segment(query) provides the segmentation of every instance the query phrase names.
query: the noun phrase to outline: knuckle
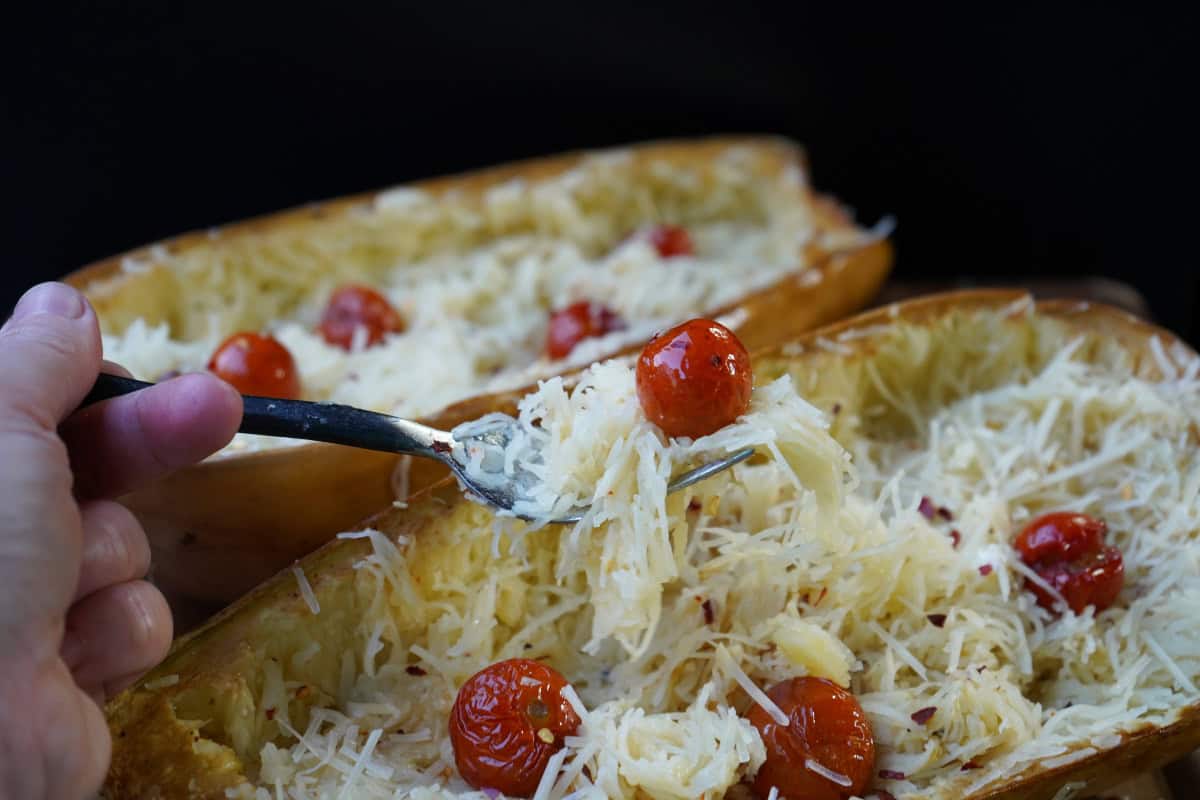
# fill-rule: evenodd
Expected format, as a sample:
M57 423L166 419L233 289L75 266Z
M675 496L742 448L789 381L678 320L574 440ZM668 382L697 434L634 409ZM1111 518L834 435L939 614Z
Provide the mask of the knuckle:
M21 474L28 479L38 483L56 494L64 489L69 492L72 480L69 464L69 455L66 445L51 426L45 426L35 419L32 408L29 413L0 414L0 463L11 465L21 465ZM34 420L34 425L22 420Z
M150 554L145 536L135 516L128 509L116 502L107 501L92 512L99 516L99 540L97 544L97 560L105 564L115 577L125 580L143 577L149 568Z
M35 314L12 323L0 330L0 345L22 347L26 346L41 350L59 359L74 359L85 352L76 327L60 317L48 314Z
M3 424L0 424L0 434L42 433L47 435L52 439L62 444L55 432L58 422L52 410L38 400L27 386L11 385L3 387L3 397L5 409ZM36 431L30 430L28 426L20 424L22 420L32 421L36 427Z
M98 343L75 324L50 314L34 314L11 323L0 330L0 359L6 374L13 378L3 386L0 399L6 411L32 419L42 427L53 429L59 422L56 415L63 411L56 406L64 386L71 386L84 380L84 374L99 358Z

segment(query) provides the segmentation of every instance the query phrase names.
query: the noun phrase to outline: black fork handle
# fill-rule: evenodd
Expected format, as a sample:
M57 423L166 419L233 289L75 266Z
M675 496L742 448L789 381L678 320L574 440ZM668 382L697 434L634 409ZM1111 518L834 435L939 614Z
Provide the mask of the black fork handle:
M302 439L344 445L377 451L406 453L441 458L449 448L449 435L431 428L384 414L331 403L243 395L243 415L239 432L269 436ZM84 399L81 407L148 388L155 384L101 372L92 389Z

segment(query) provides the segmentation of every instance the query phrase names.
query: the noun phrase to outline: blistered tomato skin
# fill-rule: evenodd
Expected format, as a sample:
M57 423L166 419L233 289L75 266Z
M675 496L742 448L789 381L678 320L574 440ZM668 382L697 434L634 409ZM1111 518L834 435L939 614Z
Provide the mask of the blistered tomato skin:
M648 237L650 242L654 246L660 257L665 259L687 255L692 255L696 252L688 230L680 226L668 225L660 225L651 229Z
M1124 575L1123 557L1116 547L1104 547L1098 552L1075 561L1057 563L1037 568L1038 575L1059 592L1073 611L1079 615L1090 605L1095 606L1097 614L1111 606L1115 601L1123 585ZM1035 584L1030 583L1026 586L1035 593L1041 606L1052 609L1055 602L1053 597Z
M1014 544L1023 561L1060 594L1075 613L1081 613L1091 604L1099 613L1114 603L1123 585L1124 577L1123 556L1117 548L1103 545L1107 528L1104 522L1088 515L1069 512L1052 512L1034 519L1022 531ZM1041 606L1053 611L1056 601L1052 595L1034 582L1026 581L1026 588L1033 592Z
M766 694L790 718L787 726L780 725L760 706L754 705L747 718L757 730L766 748L766 760L753 779L752 788L759 798L767 799L773 786L786 800L840 800L864 794L874 772L875 748L873 733L866 715L852 694L828 679L807 676L786 680L771 688ZM810 760L845 779L838 782L811 769L807 764Z
M251 332L241 332L231 336L218 347L209 361L208 370L231 385L241 394L289 399L299 398L302 389L297 368L289 351L273 337Z
M655 338L643 350L636 366L636 382L639 399L646 416L668 436L698 438L709 434L733 422L749 408L753 379L748 352L731 330L716 322L704 319L696 319L684 323Z
M450 716L449 731L459 773L466 782L477 789L493 789L513 797L529 797L534 793L550 758L564 746L564 737L577 733L581 720L561 694L567 684L566 679L554 669L539 662L526 659L512 659L491 665L468 679L459 690Z
M381 294L370 287L352 284L340 288L331 295L318 330L328 344L347 350L351 349L356 331L360 328L365 329L365 346L377 345L386 334L402 332L405 328L404 320Z
M1053 512L1041 516L1030 522L1022 532L1017 541L1017 546L1026 564L1033 564L1054 561L1073 560L1098 551L1102 545L1107 529L1106 522L1086 515L1069 512Z
M546 354L551 359L556 360L567 357L578 343L588 338L598 337L613 331L622 329L624 324L619 315L603 305L586 301L580 301L552 313L550 317L546 345Z

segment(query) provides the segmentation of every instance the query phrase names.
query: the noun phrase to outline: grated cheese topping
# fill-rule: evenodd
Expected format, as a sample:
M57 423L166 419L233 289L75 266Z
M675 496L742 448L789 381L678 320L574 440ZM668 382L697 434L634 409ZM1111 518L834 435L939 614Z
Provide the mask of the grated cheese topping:
M927 410L915 389L906 394L880 362L863 369L882 404L844 409L832 436L828 418L802 398L788 375L756 388L750 411L730 427L697 441L666 441L639 413L629 365L617 361L593 366L572 393L552 378L520 406L528 436L540 436L540 463L522 462L530 443L513 440L510 465L535 471L550 497L586 498L594 508L575 526L531 526L464 503L440 536L391 539L376 531L353 533L375 547L355 573L367 604L361 651L344 654L342 684L331 706L312 708L305 730L286 729L262 750L257 786L287 797L484 797L457 777L445 725L457 689L471 673L515 655L547 659L572 682L568 698L584 722L546 770L537 797L719 797L758 768L766 753L744 714L753 702L779 715L762 690L790 676L812 674L850 685L872 721L880 769L893 776L874 785L904 799L945 792L954 797L1003 783L1023 770L1071 763L1118 742L1120 733L1170 722L1183 706L1200 701L1200 633L1193 621L1200 599L1200 467L1195 430L1200 421L1200 364L1182 353L1162 354L1164 377L1155 381L1085 360L1079 340L1028 372ZM1063 508L1100 516L1126 557L1127 581L1117 605L1103 612L1053 614L1035 604L1010 543L1023 523L1038 513ZM751 443L760 456L668 498L664 482L674 471ZM813 762L801 766L838 783L840 776ZM929 517L919 511L924 497L947 512Z
M320 613L320 607L319 602L302 568L299 564L293 564L291 570L297 581L300 593L311 613L316 614Z
M802 172L789 168L766 181L758 210L737 207L753 182L765 181L742 150L733 147L722 157L702 204L701 219L687 225L696 254L662 259L646 236L613 224L622 214L587 206L598 192L622 180L624 159L597 155L563 176L531 185L517 179L488 191L481 211L470 212L411 189L385 194L376 205L381 225L391 213L406 215L405 224L433 228L487 224L503 232L503 220L537 209L546 218L535 228L431 248L408 247L412 253L369 277L351 273L342 279L374 283L405 319L408 328L375 346L347 351L327 344L315 329L341 267L336 260L319 272L309 262L332 258L317 240L286 254L298 270L314 271L313 284L301 301L269 318L264 326L293 353L306 399L328 401L409 417L431 413L468 396L514 388L603 357L685 319L725 306L790 274L805 274L805 245L846 246L871 235L857 231L837 237L817 231ZM105 356L124 365L137 377L152 380L170 371L203 370L217 345L232 332L261 287L236 270L212 268L211 275L191 270L193 278L217 283L213 288L234 295L227 309L210 309L208 325L184 338L173 337L168 320L155 323L140 318L104 336ZM622 317L624 329L581 342L567 358L551 362L544 354L549 312L583 300L604 304ZM644 224L677 213L670 203L650 193L629 198ZM662 162L655 169L658 181L694 193L698 178L694 171ZM280 446L290 441L242 434L224 452ZM267 271L276 254L267 252L255 267ZM283 268L268 283L297 280Z

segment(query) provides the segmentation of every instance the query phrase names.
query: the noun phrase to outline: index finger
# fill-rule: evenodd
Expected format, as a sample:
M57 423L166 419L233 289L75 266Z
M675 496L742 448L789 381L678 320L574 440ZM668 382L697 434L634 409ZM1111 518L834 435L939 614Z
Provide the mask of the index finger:
M80 497L116 497L175 470L199 461L227 444L235 433L242 418L242 399L231 386L212 375L198 372L181 376L128 395L112 398L88 407L70 416L58 430L68 447L75 476L75 494Z

